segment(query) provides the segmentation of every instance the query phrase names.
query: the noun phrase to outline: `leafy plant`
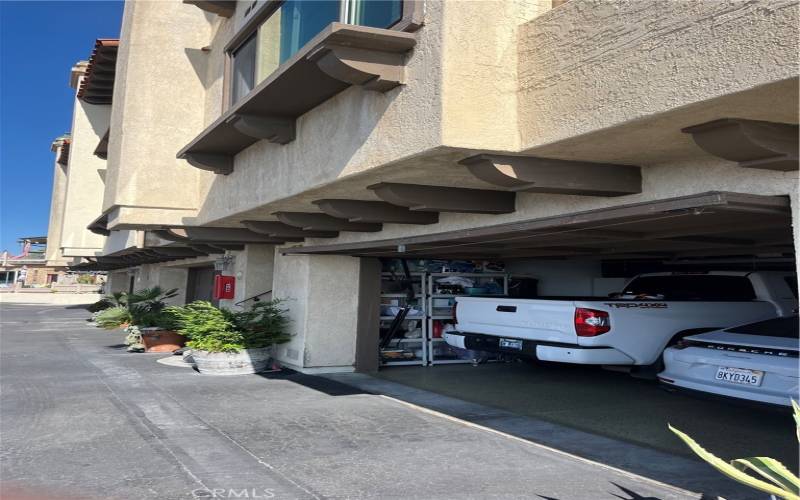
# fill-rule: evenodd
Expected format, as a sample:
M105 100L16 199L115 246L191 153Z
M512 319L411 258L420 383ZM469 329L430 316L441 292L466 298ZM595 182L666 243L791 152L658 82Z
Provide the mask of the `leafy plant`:
M688 435L668 424L669 429L685 442L698 456L722 473L737 481L753 488L787 500L800 500L800 479L777 460L767 457L752 457L733 460L729 463L707 451ZM792 399L797 436L800 441L800 406ZM757 474L760 478L747 473L749 471Z
M197 301L183 307L167 307L165 313L172 316L177 324L177 331L190 339L186 346L194 349L212 352L237 352L243 349L268 347L274 344L288 342L291 338L288 332L289 319L285 316L286 311L279 307L280 301L276 301L258 303L250 311L236 312L214 306L208 302Z
M170 316L162 313L167 306L165 301L178 295L177 289L164 290L160 287L156 286L155 287L143 289L131 294L125 294L119 299L124 301L131 315L131 322L140 327L157 326L167 328L174 326Z
M95 319L97 326L106 329L114 329L127 324L131 324L132 318L131 314L127 307L118 306L106 309L100 312Z
M104 297L98 301L88 306L87 309L89 312L94 313L116 306L127 306L127 294L123 292L114 292L112 295Z

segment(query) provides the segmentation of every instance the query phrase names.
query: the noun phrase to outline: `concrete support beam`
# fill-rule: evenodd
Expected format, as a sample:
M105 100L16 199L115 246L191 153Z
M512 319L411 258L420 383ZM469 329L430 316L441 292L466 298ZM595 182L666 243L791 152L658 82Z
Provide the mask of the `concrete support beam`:
M463 160L458 163L466 166L473 175L480 179L500 187L514 191L595 196L619 196L640 193L642 189L642 180L640 167L636 166L597 163L523 156L481 154Z
M335 238L340 234L336 231L309 231L277 221L260 221L246 220L241 222L246 228L254 232L277 238L304 238L308 237L319 238Z
M338 199L322 199L313 202L325 213L334 217L346 219L352 222L383 223L412 224L432 224L438 222L440 215L436 212L412 211L407 208L385 202Z
M166 240L178 242L193 242L213 244L228 243L240 244L249 243L258 243L271 244L284 243L286 239L271 238L271 237L253 232L247 229L239 228L203 227L184 227L182 228L171 228L151 231L157 236Z
M785 171L798 170L800 165L798 157L798 125L741 119L725 118L681 129L683 133L691 134L696 144L705 151L717 157L736 162L742 167Z
M378 350L379 307L380 267L376 260L345 256L285 256L278 253L275 257L273 296L284 300L291 319L290 327L293 335L291 342L278 346L275 353L276 359L288 366L306 373L337 372L360 370L371 371L377 368Z
M515 194L510 192L487 190L444 187L410 184L388 183L380 183L368 187L381 199L392 204L406 207L414 211L459 212L468 213L498 214L514 212L515 207Z
M199 169L211 171L216 174L229 175L233 170L233 157L228 155L221 154L187 153L183 157L189 164Z
M190 5L194 5L204 11L212 13L222 17L230 18L235 13L236 1L234 0L183 0L183 3Z
M287 144L295 139L295 126L296 120L293 118L260 116L240 114L234 114L227 121L238 131L243 134L259 140L263 139L276 144Z
M293 226L310 231L340 231L363 232L376 232L382 229L381 224L356 222L351 222L347 220L320 213L292 212L276 212L274 215L282 222L288 225Z

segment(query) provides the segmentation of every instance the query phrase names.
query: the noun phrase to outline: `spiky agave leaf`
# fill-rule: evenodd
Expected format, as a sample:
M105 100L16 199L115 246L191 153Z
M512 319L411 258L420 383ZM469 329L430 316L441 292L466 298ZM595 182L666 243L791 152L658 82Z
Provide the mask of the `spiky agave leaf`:
M800 500L800 496L789 491L783 488L762 480L756 478L744 472L733 465L708 452L688 435L668 424L669 429L688 445L697 455L709 464L725 475L741 483L753 488L776 496L788 500Z
M764 478L774 483L778 486L796 495L800 495L800 479L790 471L780 461L767 457L752 457L748 458L731 460L731 465L744 472L749 469L755 472Z

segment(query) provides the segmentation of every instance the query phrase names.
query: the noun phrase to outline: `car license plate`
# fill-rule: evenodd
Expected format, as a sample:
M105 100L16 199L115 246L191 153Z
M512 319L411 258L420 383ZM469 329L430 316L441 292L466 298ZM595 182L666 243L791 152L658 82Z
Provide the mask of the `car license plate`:
M523 346L523 341L516 339L507 339L501 338L499 341L500 348L512 349L521 351Z
M760 386L763 378L763 371L726 367L719 367L716 373L715 379L723 382L742 385L755 386Z

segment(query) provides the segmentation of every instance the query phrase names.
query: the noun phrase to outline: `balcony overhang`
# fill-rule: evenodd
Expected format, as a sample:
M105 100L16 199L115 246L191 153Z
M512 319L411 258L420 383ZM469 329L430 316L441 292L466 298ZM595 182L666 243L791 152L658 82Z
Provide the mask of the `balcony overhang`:
M683 133L691 134L696 144L705 151L715 156L738 163L740 167L767 169L782 171L798 170L800 164L798 156L798 125L733 118L725 118L681 129Z
M116 60L119 43L119 39L97 39L93 52L89 60L84 76L77 93L77 97L87 103L106 105L111 104L112 100L115 76Z
M227 175L233 171L233 156L260 140L266 140L274 143L285 144L294 140L296 119L352 85L359 85L369 90L385 92L404 83L406 53L415 46L416 40L413 34L391 30L350 25L333 22L239 102L233 106L176 155L186 160L194 167Z
M67 138L62 141L59 151L57 159L57 163L63 166L67 166L68 165L70 150L71 139Z
M105 133L99 142L93 153L96 156L104 160L107 160L108 147L108 143L109 139L110 129L105 131Z
M109 217L109 212L102 213L103 214L88 225L87 228L92 233L104 236L108 236L110 234L110 230L107 228Z
M183 0L183 4L193 5L204 11L217 15L221 17L230 18L235 12L236 4L236 0Z

